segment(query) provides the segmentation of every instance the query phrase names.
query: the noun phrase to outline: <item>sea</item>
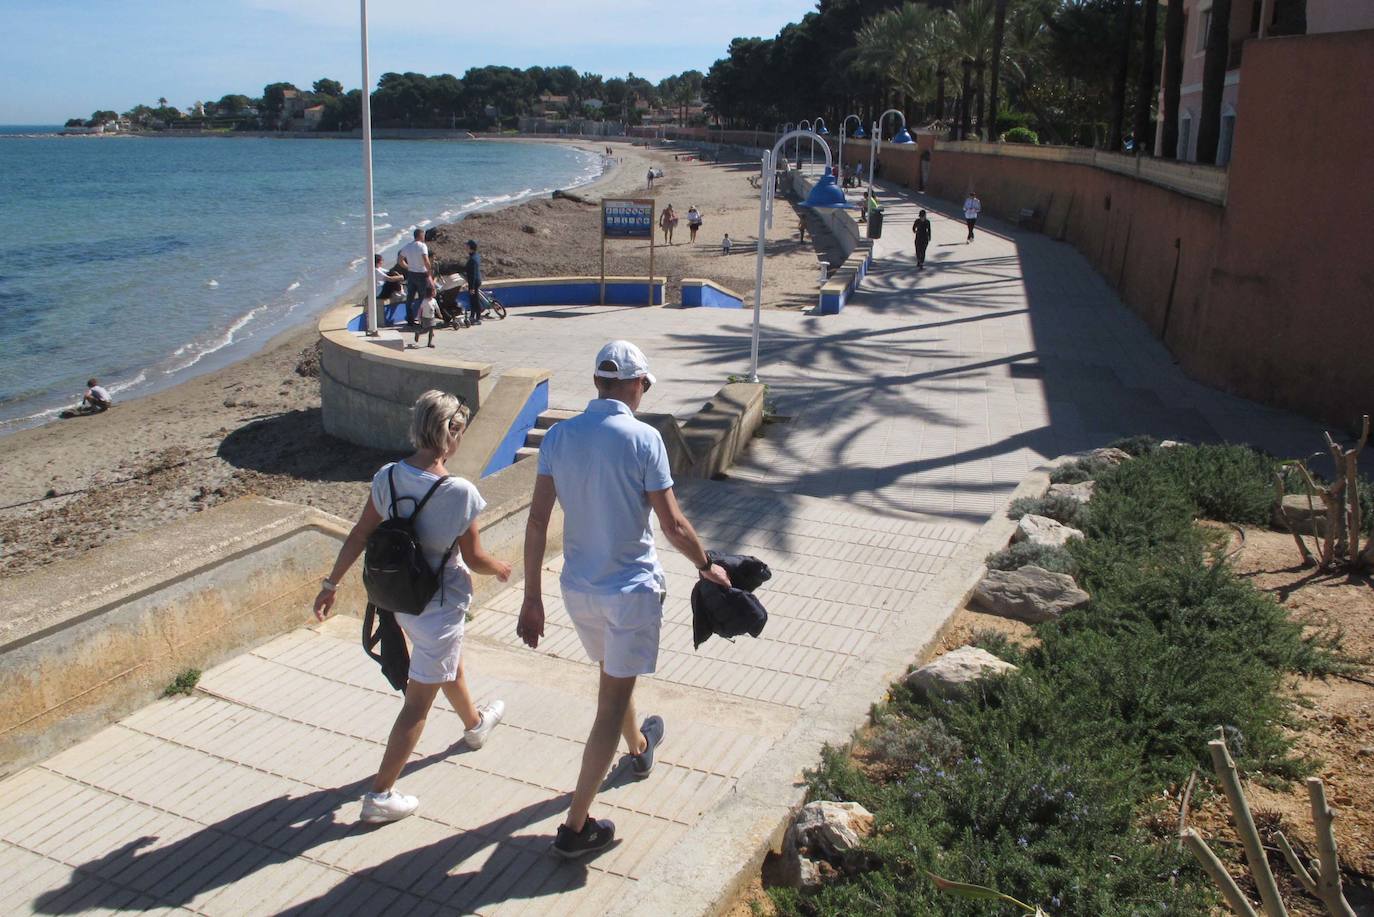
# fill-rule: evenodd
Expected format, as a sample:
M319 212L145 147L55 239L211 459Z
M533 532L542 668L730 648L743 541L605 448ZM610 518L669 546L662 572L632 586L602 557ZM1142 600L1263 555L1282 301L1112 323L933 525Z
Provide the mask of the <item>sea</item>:
M310 321L369 274L361 141L324 139L60 136L53 126L0 126L0 434L47 422L80 400L87 377L98 377L117 401L153 392L246 357L282 331ZM376 250L389 256L415 228L459 220L467 213L511 204L592 181L601 173L600 157L568 146L494 142L378 140L373 145Z

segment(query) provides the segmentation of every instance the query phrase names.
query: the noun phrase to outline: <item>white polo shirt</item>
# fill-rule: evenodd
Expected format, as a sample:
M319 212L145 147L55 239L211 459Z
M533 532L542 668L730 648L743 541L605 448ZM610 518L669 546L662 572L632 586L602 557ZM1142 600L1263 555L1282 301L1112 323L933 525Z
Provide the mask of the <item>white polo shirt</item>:
M981 209L981 202L975 198L970 197L965 200L963 207L966 219L975 219L980 215Z
M674 486L666 449L659 431L635 418L627 405L614 399L592 399L583 414L552 426L539 448L538 474L552 476L564 514L564 561L560 584L565 591L602 595L657 590L662 571L657 557L649 516L651 508L646 494Z
M402 248L399 253L406 261L406 270L411 273L419 273L428 271L425 260L430 254L427 245L419 240L413 240Z

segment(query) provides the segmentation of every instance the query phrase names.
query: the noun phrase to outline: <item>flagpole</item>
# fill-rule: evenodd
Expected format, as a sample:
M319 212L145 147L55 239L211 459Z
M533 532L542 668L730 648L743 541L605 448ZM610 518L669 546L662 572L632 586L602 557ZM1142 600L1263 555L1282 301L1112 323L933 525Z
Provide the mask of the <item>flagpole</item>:
M378 313L376 276L374 271L375 235L372 158L372 138L370 108L370 82L369 68L367 0L360 0L361 22L361 55L362 77L361 109L362 121L363 159L365 182L365 213L367 237L367 252L365 263L367 297L366 316L366 333L370 336L378 335Z

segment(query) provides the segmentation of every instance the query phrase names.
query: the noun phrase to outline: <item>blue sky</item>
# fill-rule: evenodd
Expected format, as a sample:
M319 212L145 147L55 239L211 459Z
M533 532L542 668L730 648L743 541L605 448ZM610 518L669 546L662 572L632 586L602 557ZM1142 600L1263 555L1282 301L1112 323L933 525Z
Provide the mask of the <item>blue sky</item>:
M5 52L0 58L0 124L53 124L100 109L125 110L164 96L178 108L233 92L257 97L265 84L283 79L305 88L318 77L330 77L353 89L359 85L359 3L347 0L0 0L0 20L5 23ZM462 74L468 67L497 64L521 67L564 64L612 77L632 71L653 80L693 67L705 72L735 36L769 35L815 8L812 0L369 0L372 80L387 70Z

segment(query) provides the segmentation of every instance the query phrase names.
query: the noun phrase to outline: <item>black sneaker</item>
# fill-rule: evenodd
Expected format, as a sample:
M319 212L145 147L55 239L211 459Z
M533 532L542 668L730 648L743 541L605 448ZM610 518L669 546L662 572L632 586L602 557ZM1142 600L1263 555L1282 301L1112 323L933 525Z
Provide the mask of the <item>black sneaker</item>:
M614 841L615 825L608 819L597 820L588 815L581 832L573 832L565 825L560 825L551 849L554 854L564 859L573 859L605 849Z
M644 753L630 756L632 773L638 779L642 779L648 776L654 768L656 748L663 742L665 731L665 725L663 719L656 715L646 717L641 727L641 732L646 740L646 747Z

